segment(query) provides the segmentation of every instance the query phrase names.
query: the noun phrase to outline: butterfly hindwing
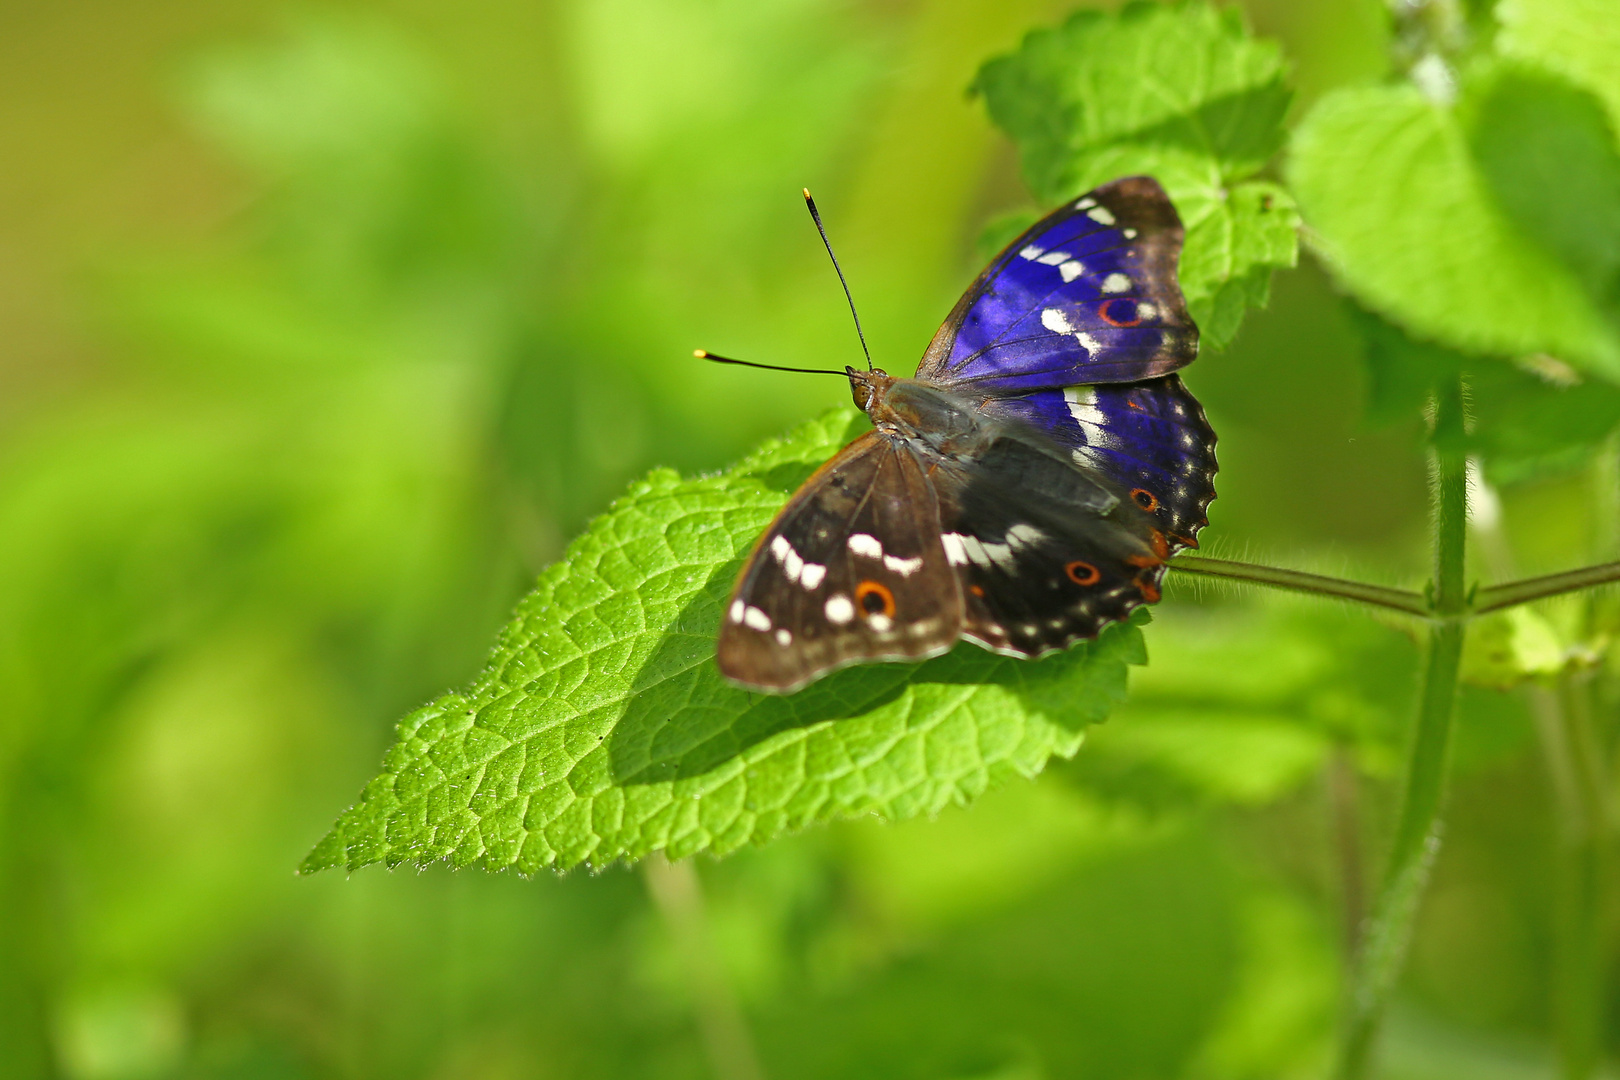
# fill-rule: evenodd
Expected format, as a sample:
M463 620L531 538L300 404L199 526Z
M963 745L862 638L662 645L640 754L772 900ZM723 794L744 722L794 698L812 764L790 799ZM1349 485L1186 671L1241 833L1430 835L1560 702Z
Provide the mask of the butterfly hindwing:
M959 638L962 613L961 595L943 547L934 490L916 457L903 441L872 431L850 444L807 481L764 533L740 576L724 615L718 646L719 667L728 678L751 689L786 693L835 668L858 662L923 658L944 651Z
M1007 247L969 288L936 334L915 374L919 378L946 384L965 382L990 393L1012 393L1084 383L1132 382L1164 375L1191 362L1197 354L1197 331L1185 307L1176 275L1184 231L1177 213L1160 185L1149 177L1130 177L1106 184L1048 215Z
M1136 606L1157 600L1168 547L1149 516L1112 485L1065 460L1057 450L1023 438L1003 438L972 461L946 463L934 472L947 557L960 576L964 597L963 635L995 651L1034 657L1096 636L1104 626L1125 617Z
M1132 500L1152 515L1174 550L1197 546L1197 532L1207 524L1206 509L1215 496L1216 437L1196 399L1184 388L1178 375L1135 384L1069 387L988 401L984 407L989 414L1029 424L1064 448L1079 467L1096 471L1130 494Z

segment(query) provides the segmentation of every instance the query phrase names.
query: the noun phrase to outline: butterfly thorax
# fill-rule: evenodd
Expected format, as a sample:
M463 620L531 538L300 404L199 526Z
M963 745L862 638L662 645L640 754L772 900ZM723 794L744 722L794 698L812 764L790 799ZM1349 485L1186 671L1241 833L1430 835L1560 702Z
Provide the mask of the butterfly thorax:
M993 441L1002 425L992 420L969 399L928 381L890 376L881 370L865 371L848 369L854 402L865 411L879 432L894 437L926 443L938 453L953 456L976 454Z

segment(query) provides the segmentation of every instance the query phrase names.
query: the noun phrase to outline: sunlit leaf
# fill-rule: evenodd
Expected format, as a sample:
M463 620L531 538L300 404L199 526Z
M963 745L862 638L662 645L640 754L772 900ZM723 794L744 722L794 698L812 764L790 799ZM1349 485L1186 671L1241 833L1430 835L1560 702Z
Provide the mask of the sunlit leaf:
M1620 388L1604 380L1586 379L1551 358L1540 357L1517 363L1470 356L1437 344L1414 340L1394 325L1363 310L1351 308L1351 321L1361 333L1370 380L1369 417L1379 423L1405 420L1422 412L1439 380L1463 377L1468 385L1472 422L1465 449L1481 461L1487 478L1498 485L1579 467L1601 449L1620 423Z
M1502 201L1502 188L1523 186L1524 164L1512 179L1491 168L1492 148L1474 144L1463 110L1434 103L1412 86L1384 86L1338 91L1322 99L1303 122L1294 142L1290 177L1318 247L1342 283L1366 306L1421 336L1473 353L1515 356L1545 353L1612 378L1620 378L1620 341L1596 296L1601 283L1589 281L1561 256L1557 237L1537 234ZM1469 88L1489 100L1470 103L1504 114L1520 112L1514 98L1527 90L1482 77ZM1586 221L1587 230L1607 228L1603 214ZM1579 122L1576 116L1543 117L1544 123ZM1595 169L1603 167L1599 157L1588 153Z
M1230 342L1247 307L1266 303L1271 271L1295 264L1297 215L1290 195L1278 185L1250 179L1283 143L1282 121L1292 95L1285 84L1285 64L1276 45L1250 38L1237 14L1198 3L1129 5L1116 15L1080 11L1059 28L1031 33L1017 52L987 62L975 83L995 120L1018 144L1026 178L1043 203L1053 203L1121 175L1154 175L1168 190L1188 229L1179 278L1206 345L1219 348Z
M1553 625L1541 615L1527 607L1518 607L1476 620L1471 626L1464 651L1462 677L1469 683L1505 691L1532 678L1556 676L1570 663L1570 653Z
M526 871L633 859L662 848L672 856L727 851L831 818L869 812L897 820L965 802L1004 778L1037 773L1052 755L1073 755L1088 724L1102 720L1124 691L1126 664L1146 662L1136 624L1115 627L1094 643L1034 663L998 656L968 644L925 664L864 666L841 671L787 697L751 694L726 684L712 661L715 630L741 560L790 491L858 428L852 409L838 409L717 476L684 480L669 470L655 471L596 521L522 603L481 675L467 692L447 695L405 718L380 775L305 863L305 868L434 862Z
M1584 86L1599 96L1620 129L1620 24L1612 0L1498 0L1495 15L1500 24L1495 46L1506 55L1531 60Z

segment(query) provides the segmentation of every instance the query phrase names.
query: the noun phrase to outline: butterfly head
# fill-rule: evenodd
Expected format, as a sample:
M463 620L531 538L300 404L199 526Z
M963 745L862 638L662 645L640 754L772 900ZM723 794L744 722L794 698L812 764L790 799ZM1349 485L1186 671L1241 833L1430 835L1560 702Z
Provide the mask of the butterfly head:
M849 367L845 368L850 381L853 400L857 407L872 416L875 410L881 408L888 391L896 380L881 369L865 370Z

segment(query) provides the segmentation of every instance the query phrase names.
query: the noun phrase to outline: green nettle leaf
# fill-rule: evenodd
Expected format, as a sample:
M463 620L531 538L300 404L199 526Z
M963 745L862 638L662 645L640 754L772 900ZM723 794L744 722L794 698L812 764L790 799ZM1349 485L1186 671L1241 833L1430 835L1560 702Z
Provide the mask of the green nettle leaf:
M1521 357L1545 353L1613 379L1620 379L1620 338L1606 312L1616 242L1620 240L1620 210L1607 186L1620 175L1608 136L1592 131L1594 111L1537 77L1489 64L1466 80L1463 101L1455 107L1434 103L1413 86L1383 86L1339 91L1322 98L1296 133L1289 176L1318 247L1342 283L1366 306L1420 336L1469 353ZM1550 207L1551 190L1537 179L1563 174L1572 198L1588 191L1592 198L1579 207ZM1536 137L1504 146L1501 133L1509 126Z
M1276 45L1249 37L1236 11L1219 11L1204 3L1165 4L1131 4L1115 15L1079 11L1058 29L1031 32L1016 52L987 62L973 84L984 96L992 117L1018 144L1026 178L1042 203L1055 203L1120 175L1155 175L1170 194L1188 229L1179 278L1206 345L1219 349L1231 341L1247 307L1266 303L1272 270L1296 264L1298 216L1291 196L1280 185L1252 178L1281 147L1291 93L1285 83L1286 65Z
M1583 380L1574 371L1543 356L1537 364L1504 362L1489 358L1473 357L1439 345L1414 340L1395 325L1350 304L1350 320L1362 337L1370 384L1368 412L1374 423L1403 422L1420 413L1439 384L1463 376L1469 387L1470 411L1474 421L1464 448L1482 461L1486 477L1494 483L1504 484L1582 467L1620 426L1620 387L1602 380Z
M747 693L724 682L713 662L714 635L740 563L789 493L866 422L848 407L833 411L716 476L688 479L662 469L637 484L543 573L470 690L446 695L403 720L382 772L308 858L303 869L434 862L527 872L636 858L661 849L672 857L728 851L828 819L870 812L898 820L966 802L1006 777L1034 775L1054 756L1074 755L1088 725L1101 721L1125 693L1126 665L1146 663L1138 619L1107 631L1095 642L1034 662L998 656L969 644L922 664L881 664L845 669L785 698Z
M1478 619L1470 630L1463 656L1462 678L1469 683L1506 691L1530 679L1554 677L1571 664L1571 653L1555 628L1546 618L1527 607L1519 607Z
M1501 26L1496 38L1496 49L1509 56L1530 60L1592 91L1605 103L1616 128L1620 130L1620 23L1613 0L1499 0L1495 15Z

